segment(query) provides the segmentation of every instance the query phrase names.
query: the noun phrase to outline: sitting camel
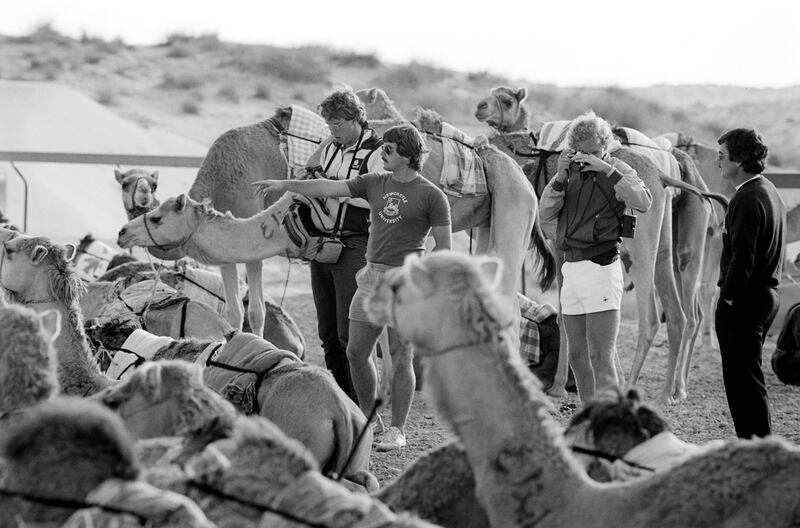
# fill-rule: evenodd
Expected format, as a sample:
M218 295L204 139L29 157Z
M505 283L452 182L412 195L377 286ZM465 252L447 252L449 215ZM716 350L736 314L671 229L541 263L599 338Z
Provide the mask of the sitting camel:
M488 195L458 197L446 192L451 206L452 228L454 232L477 227L477 252L497 255L505 262L507 272L500 285L502 293L512 297L518 289L523 260L528 248L532 245L540 257L539 274L540 287L547 290L555 277L556 269L553 255L545 240L538 217L538 200L519 167L513 160L491 145L473 146L483 164L488 188ZM370 126L379 132L398 124L407 122L382 89L372 88L355 92L365 105ZM423 132L431 152L421 171L422 175L440 188L444 151L442 135L426 131L424 126ZM425 117L435 117L429 113Z
M157 170L152 173L140 168L136 168L123 172L115 168L114 174L116 181L122 186L122 200L129 221L130 220L140 215L153 209L159 205L159 201L154 194L157 188L159 174Z
M60 314L61 327L55 342L58 364L58 380L63 394L78 395L89 395L106 387L113 382L103 375L93 357L84 329L78 298L85 290L83 283L68 267L67 248L53 243L49 238L19 235L3 243L3 263L0 269L0 284L10 295L12 301L26 306L41 314L53 309Z
M639 319L639 336L629 384L635 384L660 323L656 310L655 295L657 291L666 313L670 350L664 390L659 399L661 403L686 398L686 384L692 347L699 328L701 315L696 308L704 257L701 250L704 246L709 217L705 196L721 197L706 192L698 172L684 156L680 163L667 152L631 143L611 152L612 156L621 159L635 169L653 195L653 204L649 212L639 216L635 238L623 238L623 252L630 255L631 264L628 271L634 283ZM527 96L525 87L518 90L504 86L496 88L478 104L475 114L478 120L487 123L498 132L490 140L525 166L525 170L539 194L548 181L547 174L555 174L556 152L537 148L541 131L534 132L529 129L529 112L524 102ZM562 354L557 379L551 394L561 396L566 378L566 354ZM683 192L672 201L664 189L665 184L679 187ZM679 176L683 167L691 185L686 185Z
M302 362L290 352L278 350L270 343L250 334L238 334L227 343L190 340L175 341L159 348L151 355L152 362L146 362L147 372L135 371L134 375L139 381L128 380L101 393L98 397L122 413L121 403L136 396L149 402L148 418L159 411L154 406L162 404L164 414L180 412L181 426L192 426L197 420L186 422L191 414L187 409L199 407L194 404L179 405L180 398L164 398L160 387L169 384L157 382L162 376L171 375L171 391L178 391L188 402L199 400L197 394L211 389L233 401L241 411L266 417L281 428L287 435L300 441L310 450L325 474L341 474L368 489L377 489L377 480L368 471L373 431L368 427L359 443L358 436L367 424L366 417L338 386L326 370ZM91 336L112 351L122 349L137 353L127 341L138 325L127 322L101 325L90 330ZM205 385L190 374L174 373L179 367L155 369L154 365L177 359L199 364L204 370ZM254 378L255 404L249 404L242 393L242 373L231 369L253 369L244 375ZM147 436L165 436L176 433L164 428L169 421L164 420ZM201 418L207 420L214 414L209 411Z
M58 312L51 310L38 314L22 305L0 306L0 430L4 430L17 421L22 411L54 396L60 391L56 371L56 353L53 344L60 329L60 316Z
M110 411L95 403L80 399L59 397L29 411L24 421L8 431L0 453L5 462L5 471L0 480L0 526L62 526L72 528L98 526L154 526L166 528L210 528L214 527L195 502L177 493L157 488L138 479L140 469L133 452L133 442L120 419Z
M388 273L365 304L375 323L392 323L425 359L433 403L463 443L475 477L478 500L485 510L492 526L582 527L793 526L800 508L800 449L781 439L732 440L703 451L675 467L647 478L609 484L592 482L568 449L559 427L550 414L553 405L541 391L535 377L523 368L506 335L513 311L496 292L502 264L497 258L468 256L443 250L421 259L409 258L402 268Z

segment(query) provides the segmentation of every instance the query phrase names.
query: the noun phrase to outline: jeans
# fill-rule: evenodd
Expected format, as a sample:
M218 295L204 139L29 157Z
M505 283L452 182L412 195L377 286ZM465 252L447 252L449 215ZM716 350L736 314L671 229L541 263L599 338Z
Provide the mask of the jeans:
M357 271L366 265L365 253L366 249L366 237L350 237L344 241L349 247L343 249L338 262L331 264L325 264L312 261L310 266L312 290L318 321L318 333L324 353L326 367L331 371L337 383L353 400L357 401L350 374L350 370L346 352L349 335L349 309L352 298L357 288L355 277Z

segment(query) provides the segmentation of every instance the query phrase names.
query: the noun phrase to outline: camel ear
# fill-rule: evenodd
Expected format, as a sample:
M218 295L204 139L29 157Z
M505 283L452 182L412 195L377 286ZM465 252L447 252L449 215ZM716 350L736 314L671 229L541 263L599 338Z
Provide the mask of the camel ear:
M521 103L527 98L527 89L524 87L520 88L519 88L515 94L515 96L518 102Z
M37 245L31 252L31 260L34 265L40 265L44 260L47 255L48 251L46 247L41 245Z
M181 213L182 213L185 208L186 208L187 202L187 198L185 194L182 194L177 197L176 202L176 212Z
M48 309L41 313L39 317L40 326L50 342L53 343L57 338L61 329L61 315L59 311L54 309Z
M154 180L154 184L158 182L159 172L160 171L156 170L152 172L150 176Z
M377 98L377 88L370 88L366 93L366 101L364 101L368 104L372 104L376 102Z
M126 175L117 169L115 169L114 171L115 177L115 179L121 186Z
M66 262L70 262L74 259L77 254L77 245L70 243L64 244L63 254Z
M502 278L503 266L503 261L496 257L485 257L479 265L480 273L489 283L490 290L495 291L499 286Z

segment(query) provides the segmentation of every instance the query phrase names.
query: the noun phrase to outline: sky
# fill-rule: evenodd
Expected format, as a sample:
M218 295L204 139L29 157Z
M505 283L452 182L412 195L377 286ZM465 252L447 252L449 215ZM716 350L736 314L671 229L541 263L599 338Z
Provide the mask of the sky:
M451 1L421 0L344 2L327 0L227 0L220 2L172 0L0 0L0 35L24 35L45 22L68 36L78 37L84 34L108 39L121 38L126 44L147 45L162 43L171 32L192 35L215 34L223 41L283 46L324 45L338 49L374 54L384 62L401 63L413 60L459 71L485 71L514 79L565 86L586 85L646 86L656 84L716 84L761 87L800 85L800 3L796 0L672 0L668 2L641 0L517 0Z

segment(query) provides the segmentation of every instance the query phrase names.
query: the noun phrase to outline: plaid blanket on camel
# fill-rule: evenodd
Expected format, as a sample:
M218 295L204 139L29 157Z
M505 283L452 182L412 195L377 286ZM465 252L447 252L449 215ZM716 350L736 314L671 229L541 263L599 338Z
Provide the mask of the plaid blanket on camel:
M517 296L519 301L521 314L519 335L520 339L520 356L524 364L531 366L539 364L541 356L539 329L539 324L552 315L557 314L556 308L549 304L539 304L518 292Z

